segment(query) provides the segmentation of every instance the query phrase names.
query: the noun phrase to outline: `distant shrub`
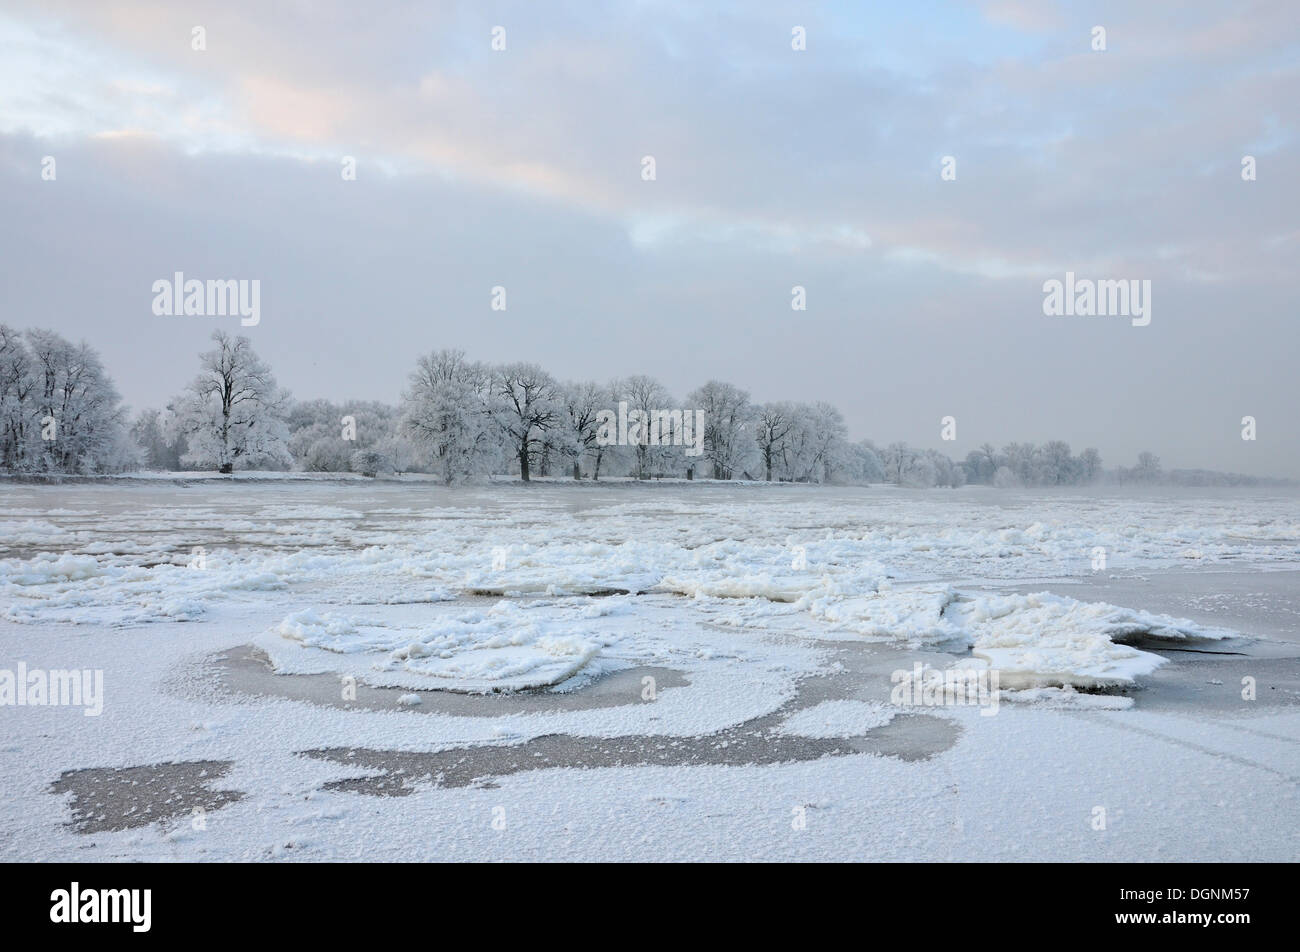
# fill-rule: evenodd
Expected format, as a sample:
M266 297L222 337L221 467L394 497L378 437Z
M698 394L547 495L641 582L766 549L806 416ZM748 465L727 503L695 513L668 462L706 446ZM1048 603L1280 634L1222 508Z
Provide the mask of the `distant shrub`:
M394 468L390 459L386 454L373 450L358 450L351 455L351 468L353 472L358 472L364 476L373 478L381 474L394 474Z

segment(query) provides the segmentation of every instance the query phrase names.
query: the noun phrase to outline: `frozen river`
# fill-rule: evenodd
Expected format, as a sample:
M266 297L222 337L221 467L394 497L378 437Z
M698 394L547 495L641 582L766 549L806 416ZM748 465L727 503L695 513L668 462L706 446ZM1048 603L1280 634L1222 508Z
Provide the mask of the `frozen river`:
M0 840L7 858L873 858L937 858L1296 859L1300 731L1300 495L1276 490L1004 491L690 484L515 484L449 489L428 482L235 478L0 486L0 670L101 672L102 713L29 701L0 707L8 729L0 761L13 793L0 810ZM898 695L900 681L955 675L1000 687L998 698Z

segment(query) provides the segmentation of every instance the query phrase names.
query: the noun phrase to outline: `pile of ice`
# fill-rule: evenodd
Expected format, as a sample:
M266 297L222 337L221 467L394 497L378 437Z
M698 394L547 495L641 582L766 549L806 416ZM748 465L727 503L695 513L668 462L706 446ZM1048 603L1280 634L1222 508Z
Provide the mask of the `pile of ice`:
M287 615L274 630L278 635L306 649L300 653L286 652L275 641L263 642L277 670L283 673L339 672L339 665L318 653L368 656L366 679L372 683L406 687L435 688L474 693L553 686L574 676L599 654L603 644L600 639L572 633L566 625L545 614L530 611L506 600L489 608L442 614L420 625L393 625L307 610Z
M28 560L0 560L0 617L13 622L31 624L59 623L121 627L158 622L195 620L206 614L209 607L241 594L253 601L264 593L284 590L288 584L279 574L265 570L260 559L207 556L202 569L181 562L148 566L124 564L109 555L83 555L43 553Z
M836 496L774 489L745 496L656 493L574 511L565 499L503 493L481 497L492 504L388 511L314 504L238 507L167 506L111 516L44 511L39 519L0 519L22 539L38 538L63 551L0 561L0 618L26 624L66 623L117 627L204 619L264 629L278 624L274 645L282 656L362 658L386 677L473 691L555 684L589 667L612 630L643 624L650 606L672 605L669 634L685 648L700 648L698 623L747 633L802 632L812 637L865 638L964 652L1028 686L1124 684L1153 670L1163 659L1143 649L1145 639L1221 638L1228 633L1176 619L1052 595L970 595L933 580L1091 575L1094 549L1125 572L1187 561L1297 561L1295 505L1274 502L1265 521L1254 505L1196 503L1203 525L1189 522L1189 507L1150 501L1036 500L1032 512L989 507L973 495L939 506L890 492ZM633 593L625 624L603 624L611 592ZM312 604L335 611L373 612L368 623L347 616L301 613ZM568 598L576 609L536 610L538 600ZM484 595L504 599L493 608L474 608Z
M855 597L823 592L810 593L800 604L821 619L869 637L917 645L968 645L973 656L999 672L1004 687L1055 685L1103 686L1128 684L1163 664L1166 658L1131 646L1130 642L1152 640L1220 639L1236 635L1233 631L1199 625L1189 620L1041 592L1023 595L963 595L947 585L896 587L884 580L874 593Z

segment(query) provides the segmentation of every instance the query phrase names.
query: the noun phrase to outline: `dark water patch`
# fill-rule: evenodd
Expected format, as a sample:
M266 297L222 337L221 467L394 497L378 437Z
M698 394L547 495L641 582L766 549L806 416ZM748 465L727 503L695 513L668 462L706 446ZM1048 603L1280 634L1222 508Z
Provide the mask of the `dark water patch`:
M775 729L790 710L786 708L727 729L698 736L635 735L615 738L595 738L553 734L533 738L521 744L506 746L467 746L429 753L361 748L326 748L301 751L304 756L381 773L332 781L323 788L375 796L407 796L424 784L440 787L494 786L494 779L520 772L558 768L586 769L651 766L764 765L802 762L866 753L894 757L906 761L925 760L953 746L961 729L953 720L922 714L905 714L856 738L822 739L783 735Z
M71 827L79 833L109 832L146 826L159 821L194 816L197 809L209 813L246 797L242 791L213 789L210 785L226 776L232 767L232 761L195 761L116 768L88 768L66 771L50 785L49 792L57 794L70 793Z

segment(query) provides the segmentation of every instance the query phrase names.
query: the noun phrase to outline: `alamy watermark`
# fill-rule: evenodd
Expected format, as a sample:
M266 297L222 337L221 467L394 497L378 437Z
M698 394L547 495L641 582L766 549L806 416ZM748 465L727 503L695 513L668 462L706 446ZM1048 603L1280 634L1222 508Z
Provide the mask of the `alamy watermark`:
M84 923L128 923L136 933L149 932L151 927L151 889L104 889L82 888L79 882L73 881L68 889L55 889L51 895L50 922L71 924Z
M240 316L242 327L256 326L260 321L260 279L227 279L202 281L197 279L185 279L183 272L175 272L171 281L161 278L152 284L153 295L152 311L155 316Z
M685 455L692 457L703 454L705 415L703 410L662 409L646 411L636 408L629 409L627 401L619 401L617 415L614 410L603 409L596 413L597 430L596 441L598 445L664 445L685 446Z
M1147 326L1151 319L1151 279L1123 279L1076 279L1074 271L1066 271L1065 280L1050 279L1042 285L1044 296L1043 313L1048 316L1131 316L1133 326Z
M28 669L26 662L19 662L16 670L0 669L0 706L62 706L83 707L84 716L99 716L103 710L103 671L99 669Z
M932 707L970 705L980 707L980 716L991 716L998 712L1000 675L998 670L983 668L954 668L941 671L917 662L910 671L906 669L895 670L891 675L891 703L900 706L923 706Z

